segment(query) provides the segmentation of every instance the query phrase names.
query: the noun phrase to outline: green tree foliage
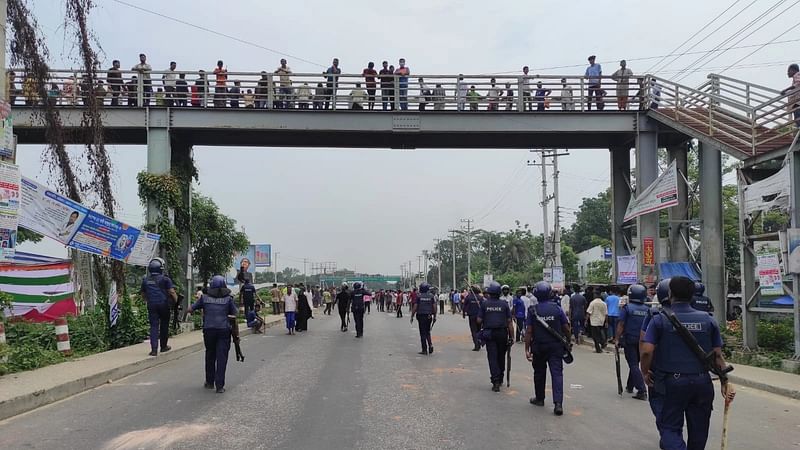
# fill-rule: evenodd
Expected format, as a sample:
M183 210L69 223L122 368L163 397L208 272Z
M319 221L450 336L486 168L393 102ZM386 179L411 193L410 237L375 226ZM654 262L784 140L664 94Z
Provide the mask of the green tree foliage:
M588 283L597 284L609 284L612 282L611 277L611 271L612 265L611 261L605 260L598 261L594 261L587 264L587 279Z
M607 190L594 197L584 198L576 214L576 220L572 227L564 233L563 239L577 254L598 245L609 246L611 242L611 215L610 192Z
M193 261L202 280L209 280L213 275L227 272L233 261L234 253L246 251L249 245L248 237L242 232L237 230L235 221L221 213L213 200L194 192L192 200L192 222L191 233Z

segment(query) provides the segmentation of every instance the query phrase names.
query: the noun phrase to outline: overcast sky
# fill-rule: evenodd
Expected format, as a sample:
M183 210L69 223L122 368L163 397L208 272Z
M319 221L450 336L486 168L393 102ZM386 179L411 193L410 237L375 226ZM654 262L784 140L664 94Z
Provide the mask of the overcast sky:
M386 2L371 0L280 2L274 1L126 0L144 8L295 56L286 58L294 72L317 72L338 56L344 73L360 73L369 61L406 59L413 73L516 73L524 64L541 74L583 74L587 56L595 53L609 75L623 57L635 73L643 73L660 61L660 75L669 79L703 55L685 55L676 60L651 57L668 54L696 32L701 31L681 52L697 42L692 52L714 48L768 8L780 4L768 17L719 47L741 46L794 39L798 31L786 32L800 16L800 6L790 9L749 36L750 32L796 2L759 0L740 13L752 0L644 2L636 0L549 3L512 0L497 3L456 0L413 0ZM537 234L542 231L540 169L525 166L532 155L522 150L397 150L195 147L195 159L201 177L197 189L214 199L224 212L245 227L252 242L271 243L280 254L278 265L302 268L302 257L314 261L336 261L339 266L371 272L399 273L399 265L416 257L465 218L474 218L478 228L501 230L513 227L515 219L531 224ZM164 70L173 59L181 70L209 70L222 58L230 71L274 70L283 56L128 7L113 0L103 0L92 13L91 26L103 50L103 69L119 58L125 70L138 62L138 53L145 52L154 70ZM798 42L731 50L698 66L703 67L680 82L692 86L702 83L709 72L718 72L755 50L759 50L724 74L776 88L788 87L785 67L798 49ZM600 150L572 150L573 156L560 159L562 216L568 226L583 197L592 196L609 186L608 152ZM146 148L139 146L111 146L115 193L120 206L118 217L136 226L142 223L142 209L137 197L135 175L146 167ZM64 37L63 0L31 0L51 51L52 67L78 67L71 36ZM21 146L17 157L24 175L48 181L40 146ZM24 244L20 249L62 256L66 252L51 241L36 245ZM735 2L735 6L710 27L700 28Z

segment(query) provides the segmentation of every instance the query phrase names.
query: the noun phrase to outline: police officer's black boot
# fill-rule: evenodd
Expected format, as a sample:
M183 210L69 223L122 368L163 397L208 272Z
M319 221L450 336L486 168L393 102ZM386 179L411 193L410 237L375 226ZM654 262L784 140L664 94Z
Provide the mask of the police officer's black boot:
M558 416L564 415L563 414L563 408L561 403L556 403L554 407L554 414Z
M640 391L635 395L631 397L638 400L647 400L647 393L644 391Z
M214 389L214 384L212 383L204 383L204 388L207 389Z
M493 383L492 387L492 391L495 392L500 392L500 384L498 383Z
M544 406L545 402L544 403L544 399L536 399L535 397L531 397L529 401L532 405L539 406Z

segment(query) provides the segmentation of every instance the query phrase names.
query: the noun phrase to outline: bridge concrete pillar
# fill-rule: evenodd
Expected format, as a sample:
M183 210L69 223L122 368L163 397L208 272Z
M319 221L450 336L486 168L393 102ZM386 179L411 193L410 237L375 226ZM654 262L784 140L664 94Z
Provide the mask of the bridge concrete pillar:
M625 147L610 148L611 190L611 198L612 212L611 216L612 260L612 282L616 282L618 275L617 256L625 256L630 254L629 246L630 238L630 232L625 227L623 219L631 196L630 183L630 147Z
M639 129L636 140L636 195L640 196L658 177L658 135L656 125L652 123L645 117L639 116ZM637 217L637 251L640 279L647 285L654 284L658 279L657 264L659 260L659 212L655 212Z
M147 131L147 172L153 174L161 175L170 173L171 167L171 150L169 130L165 127L149 127ZM159 212L155 203L148 200L146 217L147 223L153 223L157 221L159 217Z
M700 171L699 182L700 210L702 223L701 228L701 238L702 242L701 251L702 273L703 282L706 287L706 294L712 301L715 311L715 315L723 324L726 316L726 293L722 217L722 173L721 152L700 142L699 163Z
M668 209L669 225L669 260L673 262L689 261L690 255L687 245L688 239L688 225L689 213L688 204L689 200L688 193L688 188L684 178L686 176L688 168L688 148L686 143L675 147L668 148L670 162L675 161L678 174L678 205Z
M182 270L182 274L176 274L175 276L183 275L181 280L174 280L176 284L183 286L185 289L185 293L183 305L185 311L188 306L190 298L194 291L192 275L191 242L191 221L192 215L191 211L192 203L192 180L191 175L194 169L193 160L193 149L191 145L173 140L171 148L171 161L172 173L180 178L188 179L188 183L182 184L182 201L184 210L188 212L188 216L182 217L176 213L176 221L186 220L190 223L184 232L180 234L181 244L179 255Z

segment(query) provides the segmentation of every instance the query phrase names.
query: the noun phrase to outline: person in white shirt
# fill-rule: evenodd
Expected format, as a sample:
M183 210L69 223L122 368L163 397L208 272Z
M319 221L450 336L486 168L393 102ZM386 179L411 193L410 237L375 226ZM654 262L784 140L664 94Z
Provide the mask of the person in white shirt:
M500 300L506 301L508 303L509 307L513 309L513 297L510 293L510 288L508 285L504 285L500 288L502 293L500 297Z
M283 296L284 304L284 312L286 320L286 326L288 330L287 335L295 335L295 324L298 302L298 298L291 284L287 286L286 294Z
M354 89L350 91L350 109L355 110L363 110L363 104L366 98L366 93L361 87L361 83L356 82Z
M311 100L311 90L308 83L304 83L298 88L297 92L298 108L301 109L309 109L309 103Z
M146 54L139 54L140 63L132 67L132 71L138 72L140 81L142 79L143 93L143 106L149 106L152 92L152 86L150 74L152 68L146 61Z
M613 73L611 79L617 82L616 87L616 93L619 110L628 110L629 84L630 79L633 75L632 70L626 67L626 60L620 60L620 69Z
M587 310L590 320L592 338L594 339L596 353L602 353L602 350L606 347L607 343L605 335L605 331L607 327L608 315L608 311L606 303L598 296L596 296L589 305Z
M569 290L564 290L561 299L561 307L567 317L569 317L570 301L570 295Z
M562 87L560 94L560 101L562 106L562 110L567 111L574 111L575 107L573 96L573 91L571 87L567 85L567 81L565 77L561 79Z
M177 75L176 68L176 62L172 61L166 73L162 75L162 82L164 86L165 96L165 103L168 108L174 106L175 91Z
M465 109L466 100L468 89L468 85L464 80L463 75L459 75L456 87L457 105L457 111L464 111Z

